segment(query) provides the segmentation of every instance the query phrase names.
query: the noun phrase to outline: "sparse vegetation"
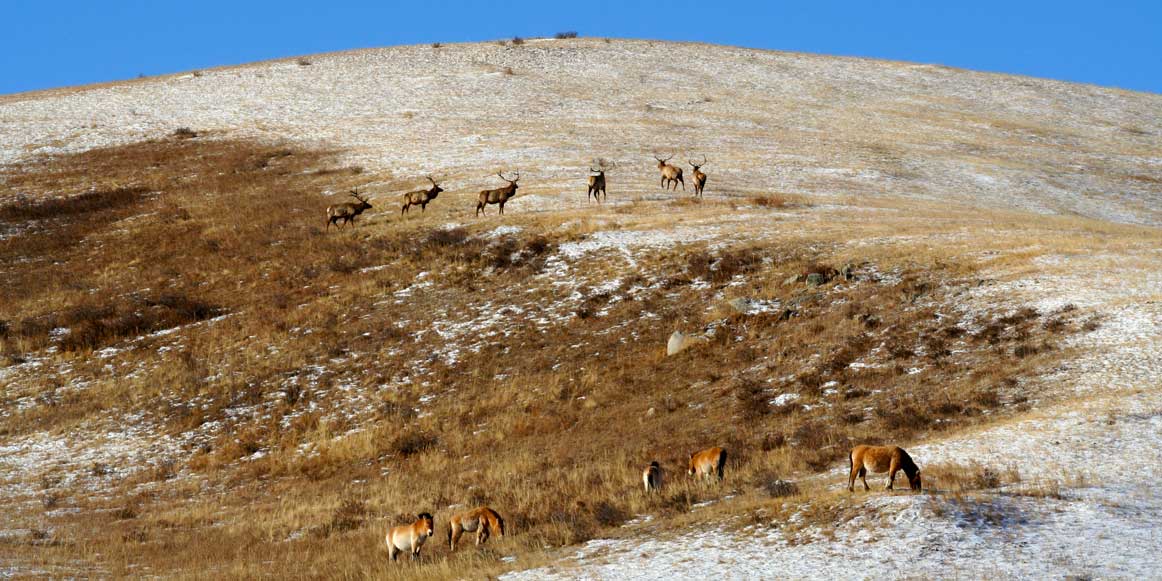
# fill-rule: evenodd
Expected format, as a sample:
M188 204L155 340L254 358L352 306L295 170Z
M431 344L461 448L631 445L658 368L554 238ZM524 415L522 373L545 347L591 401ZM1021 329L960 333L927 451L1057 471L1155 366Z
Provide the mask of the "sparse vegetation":
M1074 353L1071 338L1099 327L1093 307L1021 308L1022 296L1001 286L1035 274L1042 258L1148 247L1150 231L975 207L968 210L865 192L850 158L834 154L835 172L812 182L815 142L789 131L779 175L791 193L767 193L769 173L743 179L733 166L705 202L678 193L659 198L657 176L638 159L611 177L632 202L578 212L573 201L555 206L556 185L542 168L529 167L530 196L517 196L505 218L470 216L482 171L457 167L434 210L401 222L391 203L365 212L359 228L324 233L324 208L364 184L375 201L415 185L417 164L405 158L408 176L383 171L365 148L334 152L232 139L183 128L152 141L49 157L2 168L0 191L0 371L5 381L0 434L20 443L36 437L100 437L150 451L140 462L92 454L56 474L4 471L2 485L23 484L32 492L10 512L15 527L46 531L34 549L4 541L5 556L93 576L459 577L536 564L545 550L613 533L642 514L663 528L737 519L770 526L770 516L802 515L787 526L790 540L825 534L852 518L856 501L829 495L826 480L855 442L911 444L1001 421L1053 395L1038 379ZM488 503L504 513L512 533L481 550L450 554L440 542L427 546L423 562L393 569L383 562L383 530L428 509L441 524L452 506ZM1034 483L1003 466L941 466L917 458L938 489L964 495L1066 496L1054 483ZM714 444L731 450L725 483L693 486L681 474L688 453ZM506 55L519 59L523 79L499 83L513 68L478 63L471 73L511 89L537 78L532 47ZM653 496L639 494L641 468L653 458L667 470L667 487ZM712 101L697 87L674 98L651 96L660 111ZM676 330L706 339L673 357L660 355L667 337ZM417 119L410 127L441 123L440 115L394 108L382 119ZM909 157L894 147L866 147L878 159ZM630 159L614 149L577 153L574 163L598 154ZM740 125L778 133L757 114ZM741 104L744 93L730 89L715 98ZM957 142L958 157L988 148ZM723 166L744 156L710 152ZM871 165L867 174L910 179Z
M554 35L554 39L573 39L578 37L578 33L575 31L565 31L563 32L559 32Z
M673 468L706 442L721 442L732 452L726 486L784 498L801 492L786 476L826 470L855 442L890 438L900 441L981 421L981 412L1005 405L995 382L1033 372L1052 351L1012 357L1014 346L1039 344L1078 327L1080 311L996 313L976 334L961 333L931 313L973 279L964 265L938 264L904 270L900 283L864 282L822 292L781 284L787 272L836 275L832 257L806 252L804 244L692 249L654 257L636 285L666 280L665 293L628 296L625 287L588 295L569 325L556 328L551 340L535 328L511 328L503 342L482 342L478 351L461 351L454 366L439 352L443 339L418 332L435 324L436 311L484 299L501 304L514 286L547 293L534 282L548 254L574 234L533 220L520 233L485 239L477 229L424 226L366 229L362 239L323 235L318 188L355 177L351 172L314 172L330 162L320 153L240 142L176 140L105 149L53 160L8 178L9 188L82 188L90 172L139 187L4 205L0 215L18 222L51 222L48 231L0 241L0 256L53 257L56 265L35 259L11 272L6 288L4 348L26 355L59 344L62 357L113 345L143 369L134 381L101 380L101 360L73 360L77 373L94 373L94 387L49 406L32 408L4 424L7 433L64 424L135 401L151 423L174 435L221 424L208 443L147 475L156 485L181 487L180 470L192 470L227 485L274 477L267 498L312 497L295 517L266 514L264 500L249 498L178 508L161 497L119 501L118 519L134 527L107 532L165 538L161 521L211 512L242 527L198 547L197 551L219 551L255 527L288 535L304 528L321 548L373 541L369 528L376 514L433 509L468 500L468 490L482 491L520 531L507 550L581 542L642 512L684 514L697 499L722 492L673 490L658 501L633 496L644 452ZM698 305L740 279L796 310L790 319L776 312L709 320ZM645 308L668 320L716 326L711 344L660 361L655 354L662 337L654 324L636 317ZM388 300L373 319L349 317L423 272L441 272L437 283L397 306ZM329 385L396 385L357 416ZM124 559L183 569L197 552L154 554L137 542ZM350 362L302 384L302 370L337 357ZM360 501L340 500L352 479L377 482ZM183 328L181 349L144 348L167 342L151 332ZM851 366L873 357L879 344L898 345L884 353L889 368ZM59 242L82 236L106 239L99 251ZM79 516L72 524L96 541L107 531ZM958 348L930 363L931 336ZM718 416L694 412L722 399L733 402ZM94 465L91 477L107 479L125 469ZM651 406L665 411L648 418L655 430L640 430L639 420ZM278 567L291 554L263 543ZM769 403L781 393L799 394L790 406ZM410 379L416 361L426 361L423 382ZM189 326L229 312L229 323ZM651 341L621 342L623 333L651 337ZM620 321L621 334L601 334L611 321ZM523 474L520 491L508 484L509 474ZM898 375L900 367L924 367L924 373ZM651 385L670 385L664 402ZM264 265L241 275L238 264ZM583 503L561 505L559 498L583 498ZM363 275L360 269L383 264L388 267ZM842 397L828 391L828 385L844 386ZM277 190L283 204L264 203ZM751 428L736 431L736 416ZM132 262L136 270L109 269ZM237 409L265 410L238 416Z

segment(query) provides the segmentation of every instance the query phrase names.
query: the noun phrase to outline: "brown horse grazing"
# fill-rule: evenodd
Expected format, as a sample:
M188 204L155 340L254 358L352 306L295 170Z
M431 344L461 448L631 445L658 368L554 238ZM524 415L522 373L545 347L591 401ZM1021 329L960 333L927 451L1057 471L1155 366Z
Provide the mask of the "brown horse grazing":
M889 473L889 479L885 489L892 490L894 479L898 470L903 470L913 491L922 491L920 470L906 451L897 446L875 446L859 445L852 450L849 456L850 465L849 486L849 491L854 493L854 484L857 477L861 479L866 490L871 490L865 478L868 471L876 473Z
M657 491L661 488L663 475L658 461L653 461L644 471L642 477L645 491L647 494L653 491Z
M715 447L703 450L692 455L689 462L688 475L706 478L711 477L716 475L718 481L723 480L724 474L724 469L727 458L727 454L724 448L720 447Z
M482 506L471 510L451 516L448 537L450 550L454 551L457 543L463 532L476 532L476 545L479 546L487 541L491 534L497 534L503 538L505 531L504 519L494 510L486 506Z
M420 513L415 522L409 525L403 525L390 528L386 536L386 542L391 560L396 561L399 553L403 551L410 551L413 559L419 558L421 547L428 538L434 535L434 517L428 513Z

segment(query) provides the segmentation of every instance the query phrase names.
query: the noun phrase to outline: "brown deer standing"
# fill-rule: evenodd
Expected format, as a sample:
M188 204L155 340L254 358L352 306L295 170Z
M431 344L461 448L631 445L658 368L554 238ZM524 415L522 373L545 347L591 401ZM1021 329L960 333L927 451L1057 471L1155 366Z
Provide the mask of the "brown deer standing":
M687 161L693 168L693 183L696 196L701 197L703 192L707 176L699 168L707 164L705 156L701 163L696 164L690 160Z
M590 171L598 175L588 176L588 184L587 201L591 197L599 202L603 200L598 197L599 194L607 199L605 172L616 167L613 163L607 165L603 159L599 159L596 170L591 167Z
M330 206L327 209L327 225L325 229L329 229L330 225L336 225L337 229L343 225L336 223L340 220L343 220L343 224L351 223L354 227L354 222L356 217L366 210L371 209L372 205L368 203L368 199L360 196L357 190L351 190L350 195L355 198L358 202L347 202Z
M655 155L653 156L658 162L658 168L661 173L661 185L665 190L671 183L676 192L678 182L682 184L682 189L685 190L685 186L682 172L684 171L679 167L665 163L674 156L672 154L669 158L662 159Z
M502 171L496 174L502 179L508 182L508 185L498 189L482 190L479 194L478 203L476 209L476 215L479 216L484 210L487 204L499 204L499 213L503 215L504 204L514 196L518 186L517 183L520 177L518 172L512 180L504 177Z
M439 194L444 191L430 175L426 177L432 184L432 188L417 190L403 194L403 203L401 211L401 215L409 211L411 205L420 205L422 214L426 209L426 205L436 199Z

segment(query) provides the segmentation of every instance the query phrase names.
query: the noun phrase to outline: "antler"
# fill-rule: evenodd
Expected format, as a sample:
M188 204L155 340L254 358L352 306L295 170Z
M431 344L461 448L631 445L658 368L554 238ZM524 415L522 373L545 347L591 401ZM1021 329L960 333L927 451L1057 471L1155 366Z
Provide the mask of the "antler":
M497 175L502 179L511 183L515 183L518 179L519 181L520 176L519 172L515 172L515 178L511 180L505 177L504 177L502 172L498 172Z
M359 194L357 190L357 188L350 190L350 195L356 198L357 199L362 199Z
M706 165L707 161L704 155L702 162L696 164L693 160L688 160L688 163L692 166L696 168L700 168L702 166Z
M425 177L431 182L434 187L438 185L431 175L429 175Z

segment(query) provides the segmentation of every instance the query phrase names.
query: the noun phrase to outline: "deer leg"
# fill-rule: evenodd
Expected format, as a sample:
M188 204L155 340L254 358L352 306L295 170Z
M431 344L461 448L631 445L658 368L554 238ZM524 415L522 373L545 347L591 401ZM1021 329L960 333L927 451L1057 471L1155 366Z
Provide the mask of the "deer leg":
M499 205L499 214L502 215L504 214L504 209L503 211L504 206L504 202L500 202Z

